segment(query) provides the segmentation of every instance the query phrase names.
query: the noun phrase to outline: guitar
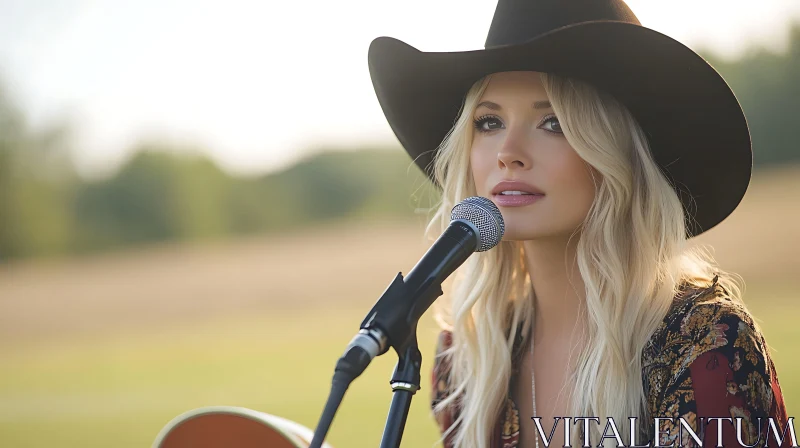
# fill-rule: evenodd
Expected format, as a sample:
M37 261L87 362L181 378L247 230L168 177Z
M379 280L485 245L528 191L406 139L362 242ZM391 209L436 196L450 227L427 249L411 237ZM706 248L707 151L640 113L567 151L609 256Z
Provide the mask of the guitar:
M313 432L309 428L287 419L241 407L223 406L214 406L195 409L184 413L170 421L159 433L154 441L153 448L227 448L231 447L244 448L308 448L313 437ZM323 448L333 448L329 443L323 443Z

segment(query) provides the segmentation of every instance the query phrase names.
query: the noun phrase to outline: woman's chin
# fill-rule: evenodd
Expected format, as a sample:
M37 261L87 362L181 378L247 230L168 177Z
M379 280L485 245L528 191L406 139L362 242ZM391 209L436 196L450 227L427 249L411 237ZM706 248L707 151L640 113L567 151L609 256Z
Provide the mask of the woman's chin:
M544 237L543 233L532 229L519 229L509 228L507 225L503 236L502 241L521 241L532 240Z
M505 221L505 229L502 241L518 241L541 240L551 240L554 238L562 239L563 238L568 238L572 231L567 229L562 229L550 227L545 229L543 226L532 226L529 221L525 226L517 225L512 221Z

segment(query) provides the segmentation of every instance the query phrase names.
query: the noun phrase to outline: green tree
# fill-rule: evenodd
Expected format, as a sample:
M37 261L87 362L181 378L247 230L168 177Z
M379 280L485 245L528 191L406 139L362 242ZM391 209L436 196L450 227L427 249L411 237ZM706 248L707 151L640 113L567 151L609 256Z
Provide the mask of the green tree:
M79 237L79 246L84 249L96 249L112 246L171 240L197 240L217 237L226 234L228 229L224 207L226 189L229 182L227 175L210 160L199 155L199 151L179 150L162 145L147 143L139 146L130 160L124 164L116 175L109 179L84 185L78 195L75 207L82 231Z
M13 258L64 253L70 248L73 223L70 207L74 183L76 179L67 148L67 127L59 122L46 129L34 132L30 128L23 115L14 105L8 92L0 84L0 261Z

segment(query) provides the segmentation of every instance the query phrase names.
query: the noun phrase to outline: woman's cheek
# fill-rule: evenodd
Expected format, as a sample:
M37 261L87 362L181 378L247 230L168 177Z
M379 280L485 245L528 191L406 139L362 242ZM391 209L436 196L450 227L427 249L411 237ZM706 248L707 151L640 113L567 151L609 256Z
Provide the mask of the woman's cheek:
M486 192L485 185L488 175L491 171L491 164L493 159L486 150L488 148L473 147L470 160L472 167L473 176L478 192Z

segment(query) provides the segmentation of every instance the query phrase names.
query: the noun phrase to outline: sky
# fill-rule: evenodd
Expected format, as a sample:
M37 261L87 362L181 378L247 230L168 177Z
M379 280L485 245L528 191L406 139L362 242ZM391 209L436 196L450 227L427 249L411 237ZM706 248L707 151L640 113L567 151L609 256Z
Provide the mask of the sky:
M71 144L79 170L89 176L106 173L125 160L137 140L155 138L204 148L224 168L237 173L256 173L280 168L321 147L354 147L373 144L398 145L375 98L367 66L367 50L372 39L383 35L398 38L423 51L457 51L482 49L497 1L480 0L326 1L149 0L125 1L59 0L0 0L0 78L35 128L66 119L72 131ZM790 21L800 21L800 0L669 0L627 0L642 24L679 40L695 50L709 48L725 57L735 58L755 44L779 51L785 49Z

